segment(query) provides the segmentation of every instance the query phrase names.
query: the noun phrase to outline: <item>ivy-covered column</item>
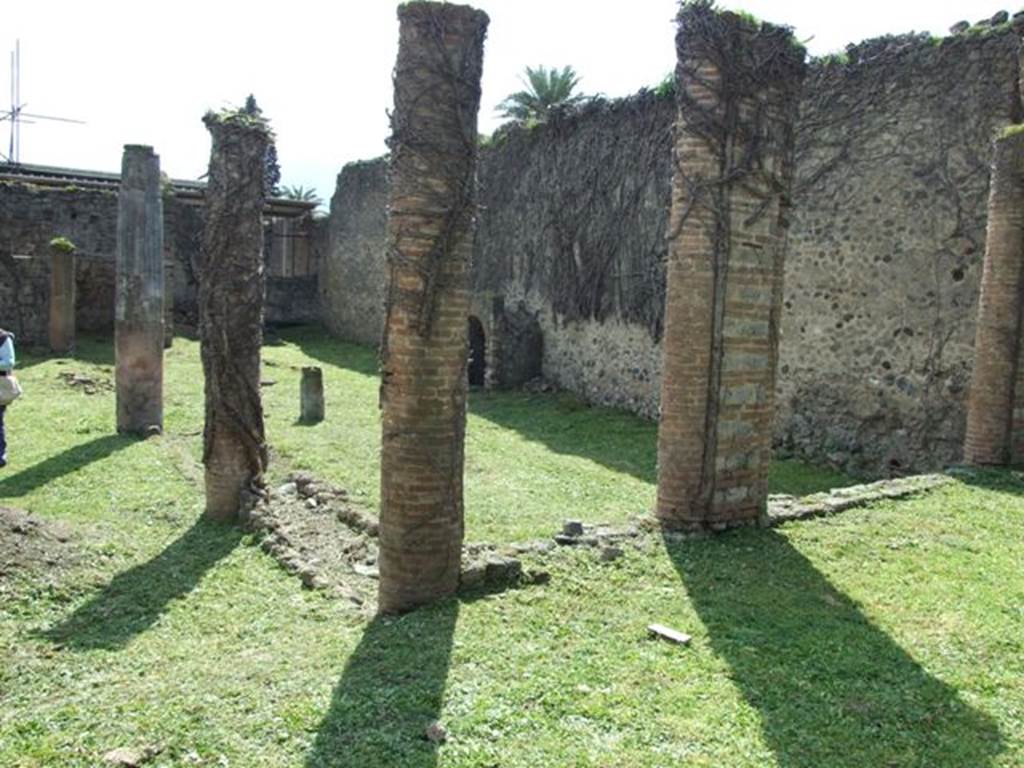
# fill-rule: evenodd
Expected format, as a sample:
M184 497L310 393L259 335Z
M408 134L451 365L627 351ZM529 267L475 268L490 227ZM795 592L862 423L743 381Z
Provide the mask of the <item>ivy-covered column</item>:
M684 3L678 16L676 90L678 108L668 262L658 454L657 516L669 527L719 529L758 521L766 506L788 202L792 173L793 131L806 55L787 28L751 21L698 0Z
M412 2L399 6L400 38L394 77L395 103L392 119L389 216L388 282L382 356L382 442L379 609L384 613L405 610L454 592L458 587L463 536L463 471L467 368L467 326L469 303L469 275L476 201L477 120L484 39L489 17L469 7L429 2Z
M986 245L978 308L972 380L969 394L964 459L967 463L979 465L1002 465L1024 462L1024 384L1020 364L1022 293L1024 289L1024 132L1012 129L995 141L989 194Z
M116 415L118 432L141 434L161 431L163 426L163 365L165 300L163 221L159 158L150 146L126 145L123 153L118 215L115 300Z
M201 351L205 383L204 455L207 516L221 520L236 519L243 489L263 490L267 456L260 388L260 361L265 284L263 250L264 159L271 133L265 119L244 112L208 113L203 119L213 139L206 194L206 216L200 272L199 313Z

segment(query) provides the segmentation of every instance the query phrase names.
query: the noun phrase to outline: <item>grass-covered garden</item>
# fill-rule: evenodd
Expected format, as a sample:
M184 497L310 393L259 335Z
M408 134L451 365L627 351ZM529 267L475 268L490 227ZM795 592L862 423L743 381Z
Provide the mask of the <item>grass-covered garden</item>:
M20 373L27 395L8 410L10 465L0 473L0 504L68 523L79 560L41 571L0 573L0 766L98 766L115 747L156 747L151 766L718 766L1015 766L1024 764L1024 480L1010 472L985 474L907 501L881 503L832 518L633 550L613 563L601 563L592 551L561 550L549 560L550 584L439 604L396 619L364 620L351 606L304 589L237 529L201 522L202 379L196 343L178 338L166 357L166 434L143 442L113 435L112 349L109 342L83 342L74 360L25 356ZM624 413L586 406L568 395L472 393L467 436L466 497L468 540L503 542L550 536L565 519L623 522L652 507L656 427ZM372 511L377 505L379 430L374 353L329 339L316 329L296 329L265 349L264 395L275 482L300 467L338 484ZM297 423L299 367L323 366L329 419L314 427ZM836 474L782 461L773 468L773 491L802 494L850 481ZM694 635L688 649L648 639L645 626L658 621ZM449 739L438 747L422 736L431 721L443 722ZM91 393L59 376L64 372L92 380Z

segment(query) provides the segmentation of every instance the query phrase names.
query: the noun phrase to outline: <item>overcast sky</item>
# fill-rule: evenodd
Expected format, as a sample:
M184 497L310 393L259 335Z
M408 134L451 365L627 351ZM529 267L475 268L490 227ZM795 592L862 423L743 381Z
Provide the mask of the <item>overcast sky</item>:
M289 1L181 0L171 3L64 0L13 0L5 5L0 45L4 90L0 92L0 112L8 110L9 52L21 41L21 99L26 111L85 120L85 125L39 122L22 126L21 162L117 171L124 143L152 144L160 155L163 170L177 178L195 178L206 171L210 140L199 118L208 109L238 104L252 91L276 130L283 184L313 187L328 200L338 171L346 162L382 155L388 130L386 113L392 98L390 76L397 49L396 3L380 0ZM489 133L501 123L493 108L505 95L520 88L519 76L525 65L573 66L582 77L581 91L619 97L659 82L674 67L673 24L676 0L477 0L492 18L486 43L480 129ZM848 3L823 0L749 0L719 3L776 23L791 25L814 55L841 50L846 44L882 34L918 30L944 35L955 21L984 19L1005 7L999 0L862 0ZM7 153L9 122L0 123L0 151Z

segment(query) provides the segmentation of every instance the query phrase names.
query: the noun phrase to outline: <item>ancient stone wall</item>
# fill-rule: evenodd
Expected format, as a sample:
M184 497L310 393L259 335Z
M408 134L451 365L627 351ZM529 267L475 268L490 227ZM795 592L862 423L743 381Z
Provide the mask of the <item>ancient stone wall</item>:
M1019 38L1008 29L983 35L959 35L939 44L914 37L863 44L850 50L848 62L816 67L806 84L798 144L797 179L785 285L776 437L799 455L826 459L858 474L940 467L960 458L973 353L976 311L985 241L986 207L992 139L1021 112L1018 90Z
M266 299L264 309L264 318L267 325L283 325L305 323L318 323L320 319L318 281L317 274L289 277L275 276L268 276L266 284Z
M56 237L65 237L76 245L76 326L79 331L113 331L114 253L116 249L117 192L73 188L46 189L29 185L2 183L0 189L0 325L15 332L24 344L46 344L49 297L50 251L49 242Z
M782 450L868 475L936 467L957 459L962 444L985 225L991 140L1021 112L1018 85L1019 38L1007 25L935 41L919 36L888 38L852 46L844 57L815 63L808 73L798 125L796 179L786 270L777 396L776 443ZM672 100L648 92L625 100L592 103L538 127L500 130L480 157L481 211L475 252L474 288L536 319L543 333L543 375L591 400L625 407L651 417L657 415L666 233L670 191ZM335 277L321 285L326 317L332 332L371 344L379 338L383 297L385 167L379 163L345 168L332 207L332 237L324 269Z
M543 335L543 372L548 378L593 400L630 408L651 417L656 413L667 218L671 181L673 99L645 92L627 100L594 102L577 111L555 112L548 124L528 130L512 128L499 132L482 150L479 165L480 209L473 264L473 286L481 319L490 333L494 318L483 307L492 296L503 296L505 335L519 337L535 322ZM330 238L321 271L321 297L326 326L342 338L377 345L383 322L386 204L388 187L386 159L348 164L339 175L330 215ZM511 353L503 380L517 383L521 372L532 368L530 354Z
M388 187L387 177L388 165L387 157L374 160L349 164L339 173L336 191L332 198L327 233L326 257L321 261L320 289L323 306L323 320L328 329L345 339L375 346L381 341L384 319L385 263Z
M79 332L112 334L114 325L114 293L117 216L117 189L70 187L64 188L0 182L0 326L12 330L23 344L46 344L49 294L49 240L64 236L76 245L76 325ZM171 319L176 332L195 333L197 326L197 267L203 222L203 207L166 197L164 205L167 300L173 302ZM314 322L319 319L317 279L314 275L272 277L268 282L267 322L278 323ZM326 224L313 223L309 249L316 259L326 250Z

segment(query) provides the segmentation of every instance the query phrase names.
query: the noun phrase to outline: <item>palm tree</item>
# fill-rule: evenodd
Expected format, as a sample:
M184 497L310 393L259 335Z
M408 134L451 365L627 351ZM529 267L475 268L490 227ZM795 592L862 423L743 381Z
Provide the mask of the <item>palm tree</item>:
M280 188L280 194L282 198L307 202L314 202L319 205L322 201L318 195L315 188L305 188L303 185L295 186L286 185Z
M539 66L537 68L525 67L525 77L519 78L528 89L508 95L498 106L503 116L522 121L533 119L539 122L546 119L552 107L560 105L569 105L577 103L586 98L580 94L572 94L581 79L570 65L562 69Z

